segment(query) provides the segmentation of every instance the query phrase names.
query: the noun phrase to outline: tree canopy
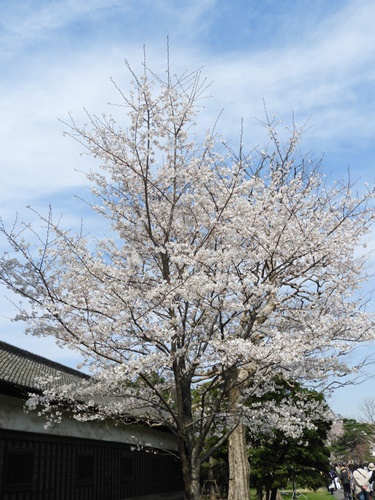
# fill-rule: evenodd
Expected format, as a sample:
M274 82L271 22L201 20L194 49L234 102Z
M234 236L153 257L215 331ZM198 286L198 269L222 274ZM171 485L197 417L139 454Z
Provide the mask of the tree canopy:
M195 123L207 87L199 71L176 76L169 71L159 77L146 67L140 77L133 73L132 91L118 93L129 116L122 126L111 116L88 116L88 126L78 126L73 119L67 125L69 135L82 143L87 153L100 161L100 168L86 174L97 200L91 207L100 217L109 220L113 234L102 239L81 233L72 234L59 225L51 214L40 219L47 228L44 234L27 224L1 230L11 248L1 259L0 281L27 300L16 318L27 322L29 333L54 336L60 344L79 349L95 376L84 385L47 391L43 399L50 411L59 400L73 403L76 418L124 418L128 415L141 415L152 423L167 425L177 437L188 499L199 498L199 466L215 449L206 450L205 442L214 424L228 430L221 437L221 444L244 423L255 431L260 424L273 427L280 413L289 415L282 428L290 437L301 434L301 416L309 406L312 421L320 409L316 401L303 400L292 406L286 401L267 401L266 417L264 404L244 405L249 396L273 392L275 375L313 383L349 372L346 355L360 343L374 339L373 318L365 312L359 292L365 280L365 256L358 251L374 217L372 188L355 195L349 179L327 185L318 163L297 152L303 131L293 123L287 141L279 139L279 125L266 117L265 126L270 144L264 149L229 146L224 139L210 130L200 142Z

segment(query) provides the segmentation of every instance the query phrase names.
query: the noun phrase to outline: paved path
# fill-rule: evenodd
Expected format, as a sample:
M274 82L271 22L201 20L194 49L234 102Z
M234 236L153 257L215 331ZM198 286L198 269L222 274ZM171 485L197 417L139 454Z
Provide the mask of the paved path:
M333 496L335 497L335 500L344 500L344 496L343 489L342 489L335 491Z

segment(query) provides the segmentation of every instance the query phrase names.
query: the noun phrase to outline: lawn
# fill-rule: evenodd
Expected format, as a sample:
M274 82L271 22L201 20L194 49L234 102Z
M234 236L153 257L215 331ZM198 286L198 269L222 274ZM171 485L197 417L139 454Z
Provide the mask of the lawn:
M333 496L328 492L326 488L322 487L316 491L301 489L297 489L297 500L327 500ZM292 490L287 491L282 493L281 498L287 500L292 500ZM254 499L257 497L252 495L251 494L251 498Z
M327 490L327 489L323 487L315 491L303 489L297 489L297 500L330 500L332 496ZM279 499L284 500L292 500L292 490L287 490L281 493ZM256 490L251 488L250 495L251 500L256 500L257 496L256 495ZM204 496L202 500L209 500L209 496Z

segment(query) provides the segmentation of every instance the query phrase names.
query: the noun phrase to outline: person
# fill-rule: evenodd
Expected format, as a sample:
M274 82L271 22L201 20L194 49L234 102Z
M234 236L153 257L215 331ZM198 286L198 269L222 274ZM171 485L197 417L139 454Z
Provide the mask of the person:
M342 464L342 465L339 478L342 485L345 500L352 500L351 489L351 472L349 468L348 468L346 464Z
M334 467L332 465L328 474L328 478L329 482L327 488L329 492L333 495L335 490L337 489L336 486L335 479L337 478L337 474Z
M375 498L374 486L375 476L375 464L371 462L368 465L368 471L370 487L370 498L373 499Z
M369 493L370 489L369 478L369 473L363 467L358 467L354 470L353 475L354 493L358 500L370 500L370 496Z
M342 486L340 481L339 476L337 476L334 478L335 490L337 491L341 490Z
M340 479L339 479L342 467L342 463L340 463L334 465L334 469L336 473L336 477L334 478L335 490L337 491L341 490L342 485L341 487Z

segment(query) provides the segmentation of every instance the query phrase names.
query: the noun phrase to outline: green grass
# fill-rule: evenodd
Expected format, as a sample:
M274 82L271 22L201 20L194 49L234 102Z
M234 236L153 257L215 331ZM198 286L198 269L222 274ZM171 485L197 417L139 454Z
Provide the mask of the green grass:
M308 490L300 488L297 488L297 494L301 493L305 496L298 496L298 500L329 500L333 497L327 490L326 488L321 488L316 491ZM292 490L286 490L286 494L281 495L282 500L292 500ZM251 489L250 496L251 500L256 500L256 489ZM203 500L207 500L210 498L206 495Z
M302 493L307 499L308 500L327 500L333 496L328 492L326 488L321 488L316 491L309 490L297 488L297 494ZM283 499L287 500L291 500L292 496L292 492L289 490L286 492L289 494L283 494L281 495ZM297 500L306 500L303 496L299 496ZM256 498L256 497L252 495L251 498Z

